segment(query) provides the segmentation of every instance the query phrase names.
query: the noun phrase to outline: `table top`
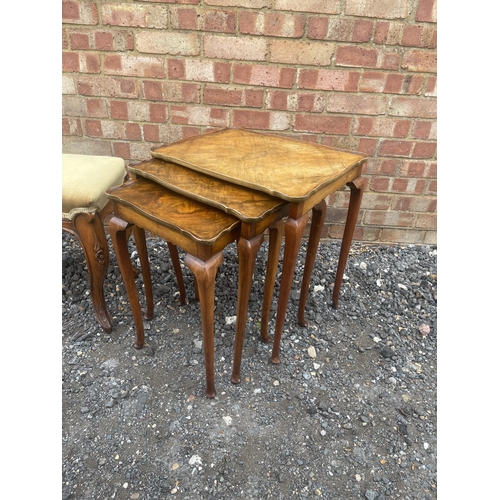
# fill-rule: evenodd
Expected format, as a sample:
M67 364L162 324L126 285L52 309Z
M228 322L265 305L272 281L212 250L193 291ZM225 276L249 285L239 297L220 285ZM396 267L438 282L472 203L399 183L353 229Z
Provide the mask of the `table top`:
M114 202L131 208L148 219L174 230L199 243L211 244L241 225L241 221L232 215L170 190L153 181L142 177L107 190L106 194Z
M349 171L357 168L368 159L366 155L341 150L318 144L239 129L226 129L192 137L150 150L153 157L176 163L205 174L236 184L260 191L290 202L302 202L323 188L346 176Z
M287 203L281 199L273 197L266 193L228 182L193 170L184 166L155 158L128 167L129 171L138 176L150 179L174 191L220 209L239 218L243 221L252 223L262 220L269 214L277 211Z

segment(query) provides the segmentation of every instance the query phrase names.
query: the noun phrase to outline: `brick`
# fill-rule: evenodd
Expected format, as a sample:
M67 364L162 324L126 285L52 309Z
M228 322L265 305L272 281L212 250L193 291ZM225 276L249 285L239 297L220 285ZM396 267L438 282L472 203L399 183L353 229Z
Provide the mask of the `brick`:
M437 201L435 197L431 198L419 196L401 196L394 198L391 209L398 211L423 212L435 212L437 205Z
M296 131L303 131L315 133L338 134L342 134L347 135L349 132L351 121L351 117L335 116L321 116L305 114L298 114L295 116L294 129Z
M403 55L402 68L409 71L432 73L437 73L437 56L436 52L422 51L414 50L410 50Z
M127 160L131 159L130 152L130 145L127 143L117 142L113 142L112 146L113 150L113 156L115 156L125 159L123 160Z
M142 140L142 138L141 127L136 123L127 123L125 126L126 139L129 140Z
M410 229L406 230L402 229L396 229L382 228L378 240L383 243L386 242L389 244L393 244L395 242L399 242L402 244L422 244L425 232L421 230L414 230Z
M360 73L356 72L340 70L312 69L314 70L303 69L299 69L298 88L325 90L345 91L350 92L357 91L358 84L360 77Z
M62 107L63 115L69 117L76 117L87 116L87 109L86 100L80 96L62 96Z
M422 93L424 87L425 79L423 75L416 75L406 74L403 81L402 93L408 94L419 95Z
M431 129L433 122L425 121L416 121L414 124L412 133L412 137L416 139L429 139Z
M272 6L272 0L204 0L206 5L220 6L237 7L252 9L271 8Z
M274 7L277 10L281 10L328 14L340 14L340 0L308 0L306 3L302 0L275 0Z
M171 113L171 120L173 124L184 124L204 126L225 127L229 127L229 114L227 110L202 106L171 106L170 115Z
M262 107L264 100L264 91L259 89L244 89L244 105L247 107Z
M106 74L126 76L130 76L150 78L165 78L166 74L163 58L129 55L109 54L111 55L105 55L103 61L103 67Z
M362 205L363 209L368 210L387 210L390 208L391 200L391 196L375 193L367 192L363 194Z
M399 156L408 157L413 147L413 142L409 141L383 140L380 145L379 154L382 156Z
M403 19L407 18L410 12L410 0L346 0L344 9L345 15L379 18L384 19L395 19L399 18Z
M107 100L101 99L86 99L87 115L88 117L101 118L108 118Z
M416 214L406 212L369 210L365 212L363 219L363 223L368 225L385 226L408 227L413 227L416 219Z
M388 100L386 96L343 93L334 93L329 96L327 107L327 111L330 112L340 113L378 115L385 114L388 106Z
M110 118L118 120L128 120L128 106L126 101L109 101L110 111Z
M134 2L134 4L121 3L117 4L110 3L102 4L101 9L101 21L103 25L123 26L127 26L139 28L153 28L164 29L168 28L168 7L160 5L141 5Z
M295 69L291 68L281 68L276 66L254 65L247 65L235 64L233 71L233 83L261 86L288 88L292 88L295 78Z
M335 45L316 42L311 42L284 40L270 40L270 52L269 61L286 64L316 65L323 66L331 65L331 63L335 48Z
M197 35L193 33L176 33L165 31L139 31L135 36L135 43L138 51L143 53L164 54L189 56L200 55L199 43Z
M234 110L232 115L233 117L233 126L237 128L245 128L267 130L285 130L291 126L287 114L275 112L242 110Z
M110 141L91 139L83 137L62 137L62 152L72 154L84 154L106 156L112 156L112 150Z
M277 91L271 91L267 93L266 104L266 108L271 109L307 112L314 112L319 113L325 110L325 96L314 93L300 93Z
M199 30L226 33L236 33L236 12L230 11L211 9L184 8L178 7L171 10L171 23L173 29L194 30Z
M428 22L437 23L437 0L419 0L415 18L416 21L423 22Z
M374 242L378 241L381 229L372 227L361 227L357 226L354 232L353 240L357 242ZM341 241L344 232L345 224L333 224L328 227L328 238L335 240ZM361 216L357 219L361 221Z
M153 100L192 103L196 103L200 102L200 86L195 84L172 82L148 81L142 81L142 93L146 99Z
M322 17L309 18L308 37L312 39L318 39L349 42L367 42L371 39L371 35L373 30L373 21L364 21L353 19L332 18Z
M126 30L109 30L105 31L96 31L94 35L94 42L93 46L94 50L119 52L130 51L134 49L134 43L133 32Z
M192 60L168 60L168 71L170 79L183 79L188 80L209 82L228 83L230 80L230 63L208 61Z
M102 124L100 120L85 120L84 125L85 130L85 134L92 137L103 137Z
M208 104L230 106L243 105L243 93L242 89L234 87L230 88L214 88L206 87L203 92L203 103Z
M98 54L80 54L80 72L85 73L100 73L100 60Z
M369 158L366 163L365 172L368 175L374 175L395 176L396 174L399 163L399 160L393 159Z
M411 156L415 158L431 158L435 155L436 149L436 142L417 142L414 148Z
M200 29L200 25L199 20L200 15L198 9L192 8L184 8L179 7L171 9L171 24L173 29L186 29L195 30Z
M236 29L236 13L231 11L212 10L208 10L204 12L202 19L202 26L203 30L208 31L220 32L227 33L235 33Z
M150 103L149 106L149 120L152 122L166 122L168 118L168 111L167 106L162 104Z
M74 79L73 75L66 74L62 74L62 94L75 94L76 92L76 88Z
M151 110L151 103L140 101L135 100L128 103L128 121L136 121L134 122L143 121L150 121L151 119L150 108ZM161 104L161 108L165 108L165 105Z
M336 55L336 64L340 66L347 66L369 68L373 68L377 67L378 59L378 50L359 47L357 46L339 46Z
M400 176L417 177L424 177L427 169L426 163L421 161L422 162L414 161L404 161L401 167L400 172Z
M87 50L91 49L90 38L88 33L74 32L69 32L69 42L72 50Z
M435 99L404 97L394 97L389 108L389 114L395 116L400 116L420 118L436 118L437 112L436 103Z
M396 50L383 50L379 55L380 63L377 65L382 69L389 70L398 71L400 64L402 55Z
M411 124L411 120L398 120L382 118L376 118L354 117L353 122L353 126L352 133L359 135L363 135L379 137L392 137L405 138L408 136Z
M437 231L435 230L426 230L425 233L424 237L423 244L430 245L437 245Z
M377 149L379 141L377 139L361 138L359 140L358 146L354 148L353 149L370 156L374 155Z
M248 37L231 37L215 35L205 35L203 39L204 53L205 57L211 58L231 60L253 60L262 61L266 59L267 46L267 42L264 38Z
M137 83L129 79L122 79L118 78L94 76L90 77L86 76L81 76L77 78L77 83L78 93L82 95L109 97L116 97L137 98L138 94Z
M424 193L426 182L424 179L406 178L394 178L391 183L389 191L394 192L412 194L416 194L420 195Z
M151 154L150 151L150 145L142 141L134 142L130 143L130 160L142 160L145 158L150 158Z
M143 128L143 132L144 140L150 142L159 142L160 139L159 126L155 124L144 124L142 128Z
M78 118L69 118L67 117L62 119L62 136L82 136L83 134L80 119Z
M436 195L437 193L437 181L429 181L424 191L424 194L432 195Z
M427 82L424 95L427 97L436 97L437 95L437 78L434 76L429 76Z
M437 228L437 215L435 214L417 214L415 225L416 228L435 229Z
M80 61L78 53L70 52L63 52L62 57L62 72L79 72L80 66Z
M239 29L241 33L257 35L261 35L291 38L299 38L303 36L305 31L306 17L302 15L276 13L270 12L260 12L248 11L239 13Z
M71 24L92 25L98 25L98 16L97 7L94 2L82 1L62 1L62 19L63 23Z

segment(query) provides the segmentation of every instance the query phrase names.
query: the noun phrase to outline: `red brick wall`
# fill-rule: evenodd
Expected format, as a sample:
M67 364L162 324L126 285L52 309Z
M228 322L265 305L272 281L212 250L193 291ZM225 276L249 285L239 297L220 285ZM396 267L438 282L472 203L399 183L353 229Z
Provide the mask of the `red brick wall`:
M356 240L392 243L436 243L436 0L162 0L110 2L65 0L62 4L63 86L63 152L120 156L126 160L150 159L150 148L218 128L233 127L256 129L370 154L364 173L368 180L355 235ZM324 236L341 238L350 191L344 189L329 199Z

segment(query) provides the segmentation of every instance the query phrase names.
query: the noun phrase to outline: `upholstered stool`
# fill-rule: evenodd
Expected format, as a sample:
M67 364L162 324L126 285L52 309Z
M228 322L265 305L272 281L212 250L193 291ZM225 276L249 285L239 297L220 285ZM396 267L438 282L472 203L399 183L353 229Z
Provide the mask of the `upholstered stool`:
M90 284L90 290L93 308L97 320L106 332L111 332L111 318L105 302L103 288L104 278L107 271L109 259L109 250L103 223L106 217L112 214L111 206L105 192L108 188L122 184L126 175L124 159L114 157L71 154L62 154L62 228L77 238L82 247L87 264Z

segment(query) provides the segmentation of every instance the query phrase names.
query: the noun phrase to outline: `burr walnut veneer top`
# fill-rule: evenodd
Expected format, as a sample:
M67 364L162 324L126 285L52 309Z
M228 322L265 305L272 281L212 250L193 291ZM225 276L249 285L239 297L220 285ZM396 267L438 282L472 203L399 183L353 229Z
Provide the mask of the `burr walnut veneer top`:
M183 165L197 171L226 181L257 190L290 202L301 202L323 188L346 176L351 170L359 168L366 160L367 156L312 143L239 129L226 129L189 138L151 150L153 157Z

